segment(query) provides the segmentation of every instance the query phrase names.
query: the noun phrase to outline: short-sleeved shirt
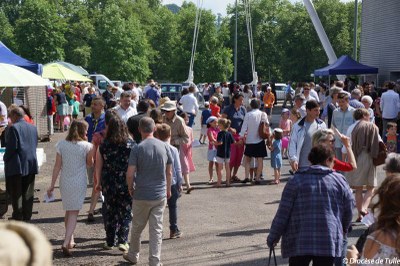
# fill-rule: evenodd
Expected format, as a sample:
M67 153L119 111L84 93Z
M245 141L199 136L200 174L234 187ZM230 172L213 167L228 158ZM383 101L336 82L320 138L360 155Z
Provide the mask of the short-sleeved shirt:
M220 112L220 107L217 105L210 104L210 107L212 116L214 116L218 117Z
M91 107L91 103L92 101L96 96L96 94L85 94L84 98L83 99L84 103L85 101L85 107Z
M230 158L230 148L231 144L235 142L235 141L232 134L230 132L226 131L220 131L217 136L217 142L222 142L222 145L218 145L217 148L217 156L223 158Z
M210 109L206 109L204 110L203 110L201 115L202 117L201 125L202 123L202 125L206 125L207 118L208 119L211 115L211 111Z
M136 166L135 189L132 197L136 200L159 200L166 197L166 165L172 165L173 158L168 144L155 138L149 138L144 140L138 145L133 147L129 159L129 165Z
M234 128L238 134L241 130L242 124L245 116L246 114L246 110L244 106L240 106L240 107L237 111L233 104L230 105L223 109L223 114L226 114L228 119L231 120L231 128Z
M105 115L103 112L98 119L93 118L93 114L90 114L85 117L85 120L88 124L87 137L89 142L91 142L94 133L99 132L105 129Z
M57 105L68 103L67 102L65 93L61 92L57 94L56 95Z

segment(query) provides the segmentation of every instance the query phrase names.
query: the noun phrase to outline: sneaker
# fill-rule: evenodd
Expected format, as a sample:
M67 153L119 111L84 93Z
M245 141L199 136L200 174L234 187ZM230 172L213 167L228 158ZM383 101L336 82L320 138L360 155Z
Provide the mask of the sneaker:
M88 216L87 221L90 222L94 222L95 221L94 214L93 213L89 213Z
M174 239L179 238L183 235L182 234L179 230L173 231L171 229L170 234L170 239Z
M129 248L129 247L128 243L120 243L119 245L118 243L118 248L120 251L127 252Z
M103 248L103 249L108 250L113 250L114 248L114 246L110 246L106 243L104 243Z
M136 261L131 258L130 258L128 253L124 253L123 256L123 258L127 261L131 263L131 265L133 265L137 264L137 261Z

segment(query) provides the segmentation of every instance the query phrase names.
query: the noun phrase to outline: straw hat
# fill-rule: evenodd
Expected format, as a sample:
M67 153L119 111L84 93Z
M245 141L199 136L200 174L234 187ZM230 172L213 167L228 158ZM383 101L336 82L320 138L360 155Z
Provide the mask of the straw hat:
M165 102L161 108L161 110L168 111L173 111L177 109L176 106L176 102L174 101L169 101Z

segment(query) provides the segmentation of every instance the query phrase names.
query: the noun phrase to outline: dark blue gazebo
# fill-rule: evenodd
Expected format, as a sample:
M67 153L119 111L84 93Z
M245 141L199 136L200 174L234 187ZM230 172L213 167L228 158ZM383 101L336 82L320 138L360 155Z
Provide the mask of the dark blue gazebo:
M314 75L317 76L343 75L350 75L371 74L378 74L378 68L368 66L360 63L354 60L350 56L344 55L339 58L332 64L323 68L318 69L314 70Z
M0 63L4 63L17 66L28 70L40 76L42 75L43 68L42 64L35 63L21 57L15 54L6 46L0 41Z

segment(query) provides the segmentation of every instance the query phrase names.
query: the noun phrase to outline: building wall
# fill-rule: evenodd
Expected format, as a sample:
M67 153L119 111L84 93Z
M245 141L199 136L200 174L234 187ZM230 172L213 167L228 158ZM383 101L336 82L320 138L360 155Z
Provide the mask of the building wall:
M381 86L384 81L391 80L395 80L400 79L400 0L363 0L362 3L361 39L360 56L360 62L367 65L379 68L379 72L378 81ZM369 76L366 80L375 80L377 76Z

